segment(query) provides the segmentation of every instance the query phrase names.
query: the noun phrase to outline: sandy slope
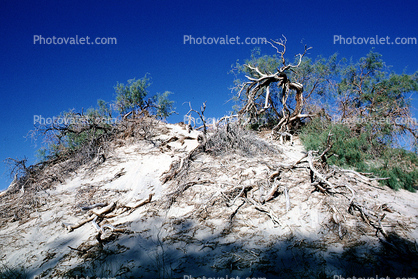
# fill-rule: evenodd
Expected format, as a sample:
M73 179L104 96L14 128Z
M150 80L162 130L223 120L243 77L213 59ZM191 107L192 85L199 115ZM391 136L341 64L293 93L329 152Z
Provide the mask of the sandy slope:
M304 155L303 147L296 138L294 144L276 145L277 153L245 155L231 153L220 156L201 154L195 158L188 171L175 180L163 184L160 179L173 162L183 157L197 146L197 141L183 137L197 138L197 132L189 133L178 125L168 125L168 130L151 141L136 140L132 143L114 149L105 162L92 169L93 163L45 192L39 193L45 200L44 205L34 209L27 220L8 223L0 229L0 259L9 267L24 267L30 277L55 278L60 276L136 278L180 278L204 276L230 276L269 278L330 278L334 275L354 276L413 276L418 269L411 264L417 259L418 219L418 194L381 188L376 184L371 185L359 183L349 174L343 178L355 188L358 196L367 205L387 204L391 210L387 214L384 225L387 232L396 232L395 248L387 247L376 236L374 230L362 222L360 216L348 217L343 223L344 239L339 238L337 227L331 221L330 204L337 201L318 192L313 192L306 169L296 169L286 178L290 199L290 209L286 211L286 200L283 192L262 207L272 211L279 222L243 198L237 196L243 187L252 187L248 195L255 199L270 189L265 184L266 178L277 164L292 164ZM108 230L102 235L103 246L96 240L97 230L90 222L70 232L65 227L87 219L92 213L80 208L97 203L132 205L146 198L153 193L153 202L105 220L116 228L126 230L122 233ZM176 135L179 139L162 148L161 142ZM181 186L184 192L173 199L167 199ZM193 182L191 187L182 187L188 182ZM13 202L3 199L0 203Z

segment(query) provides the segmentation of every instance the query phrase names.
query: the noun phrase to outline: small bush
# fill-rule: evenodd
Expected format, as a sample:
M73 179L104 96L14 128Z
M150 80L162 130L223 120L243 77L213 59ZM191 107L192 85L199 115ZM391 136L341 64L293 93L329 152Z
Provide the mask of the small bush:
M394 189L405 189L411 191L415 191L417 186L418 180L418 157L416 154L400 149L388 149L383 156L383 165L377 167L373 167L369 170L381 177L388 177L389 179L383 182L388 186Z

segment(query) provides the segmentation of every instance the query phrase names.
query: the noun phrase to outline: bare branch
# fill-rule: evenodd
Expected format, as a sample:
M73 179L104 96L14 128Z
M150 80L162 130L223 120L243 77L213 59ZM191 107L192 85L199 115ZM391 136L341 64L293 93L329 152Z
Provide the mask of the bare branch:
M250 121L255 120L269 108L273 108L275 113L279 118L278 124L273 129L273 138L276 132L285 132L291 130L295 122L302 118L311 116L310 114L301 114L304 106L303 89L303 84L296 82L291 82L285 72L290 69L299 67L304 56L310 48L305 45L304 52L296 55L299 59L298 63L294 65L287 63L284 56L286 52L286 44L287 40L284 35L282 39L269 41L270 45L275 48L280 57L283 66L274 73L263 73L257 66L247 64L243 65L250 70L254 76L246 76L248 81L242 84L238 93L238 97L241 97L242 92L245 90L246 103L239 112L240 119L245 115L249 117L246 121L242 122L246 126ZM271 97L271 84L277 83L277 87L282 88L281 100L282 108L281 114L274 107L274 103ZM289 90L295 90L296 107L291 111L287 105L287 101L289 94ZM259 100L262 95L265 98L262 104ZM283 48L280 51L279 47Z
M283 35L281 36L285 39L280 39L276 41L272 40L271 41L271 42L268 41L269 44L276 49L277 53L281 55L281 58L283 66L286 67L286 62L284 56L284 55L286 51L286 46L287 38ZM273 44L276 44L284 48L283 49L282 51L279 51L278 47Z

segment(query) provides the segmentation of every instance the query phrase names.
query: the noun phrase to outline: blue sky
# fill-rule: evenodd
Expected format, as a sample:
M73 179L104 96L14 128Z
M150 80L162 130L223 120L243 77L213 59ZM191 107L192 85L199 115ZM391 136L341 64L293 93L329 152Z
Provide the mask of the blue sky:
M303 50L303 45L313 46L308 55L313 58L319 55L328 56L336 52L342 57L357 59L367 54L373 45L342 45L333 43L334 34L346 37L390 37L392 42L397 37L418 37L417 15L418 7L415 1L198 1L115 1L52 1L0 0L0 87L1 101L0 159L28 157L30 164L35 162L34 152L40 146L25 137L32 128L34 115L53 117L65 110L73 108L77 110L94 106L99 98L109 101L114 99L114 87L117 82L126 83L127 79L143 77L148 72L152 78L151 94L172 90L178 115L170 118L169 122L179 122L188 110L188 106L182 103L190 101L195 109L207 100L207 117L219 117L231 109L232 103L225 103L231 96L230 89L234 76L228 73L237 59L244 61L255 47L260 47L263 54L275 54L270 45L192 45L183 43L184 35L190 35L195 38L208 37L240 37L242 41L247 37L263 37L276 40L283 34L287 37L289 58ZM383 59L395 72L400 73L405 69L409 74L418 70L417 45L374 45L376 51L383 55ZM117 44L107 45L58 45L34 44L34 35L45 37L90 37L92 41L95 37L117 38ZM0 190L6 188L10 182L5 165L0 164Z

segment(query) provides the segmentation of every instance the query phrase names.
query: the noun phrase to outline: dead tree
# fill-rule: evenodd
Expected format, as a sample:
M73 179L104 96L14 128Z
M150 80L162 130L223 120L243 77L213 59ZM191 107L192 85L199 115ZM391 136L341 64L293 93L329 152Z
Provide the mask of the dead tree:
M289 71L300 66L303 57L309 49L306 45L303 53L295 55L299 57L298 63L294 65L287 62L284 56L286 52L286 39L283 35L283 39L276 40L271 40L270 45L275 48L280 57L282 65L275 73L270 72L264 73L257 67L251 65L245 64L246 67L251 70L253 76L245 76L249 80L240 85L240 89L237 96L240 97L242 92L245 91L246 97L246 103L239 112L239 116L242 123L246 125L252 121L258 121L260 116L268 109L272 109L279 120L278 124L273 129L271 134L275 137L283 133L289 132L295 123L302 118L311 116L312 115L302 114L304 104L303 91L303 84L291 81L288 76ZM280 113L276 108L271 97L270 88L272 84L276 84L282 91L280 100L282 107ZM295 96L296 106L292 110L288 105L288 98L290 94L290 90L295 90ZM257 100L263 97L265 91L265 98L263 107L257 104ZM278 50L280 46L283 50ZM246 122L242 120L246 117Z

